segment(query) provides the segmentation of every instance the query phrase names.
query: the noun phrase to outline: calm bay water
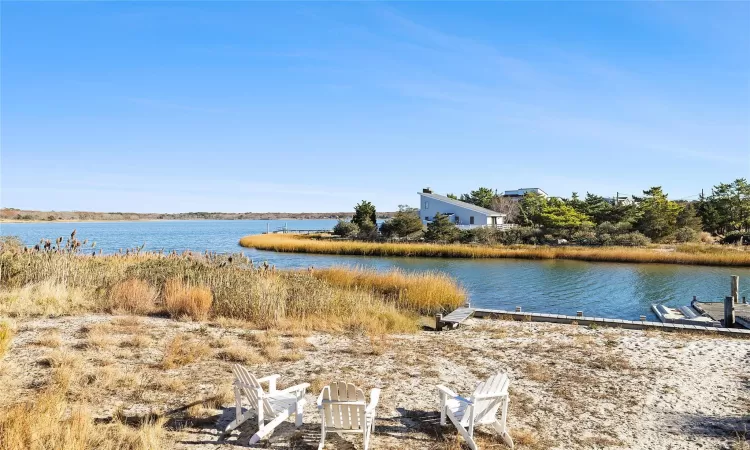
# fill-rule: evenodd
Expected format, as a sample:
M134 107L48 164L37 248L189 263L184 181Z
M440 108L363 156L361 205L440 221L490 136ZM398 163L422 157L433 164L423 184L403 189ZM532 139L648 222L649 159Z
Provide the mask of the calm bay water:
M634 320L643 313L655 320L650 310L651 303L658 302L673 306L688 304L694 294L705 300L719 300L729 293L729 276L735 274L741 277L741 295L750 296L750 269L651 264L594 263L576 261L478 260L415 258L386 258L275 253L242 248L238 244L240 237L276 229L286 224L290 229L324 229L333 227L335 220L283 220L279 221L250 220L246 221L161 221L157 222L7 223L0 224L0 234L17 236L30 246L43 238L54 239L60 236L67 237L75 227L79 239L94 241L106 254L145 244L145 250L183 250L227 252L241 252L258 262L266 261L280 268L300 268L339 265L372 267L381 270L397 267L410 271L438 270L455 277L467 289L473 306L507 309L522 306L524 311L572 314L581 309L587 315L609 317Z

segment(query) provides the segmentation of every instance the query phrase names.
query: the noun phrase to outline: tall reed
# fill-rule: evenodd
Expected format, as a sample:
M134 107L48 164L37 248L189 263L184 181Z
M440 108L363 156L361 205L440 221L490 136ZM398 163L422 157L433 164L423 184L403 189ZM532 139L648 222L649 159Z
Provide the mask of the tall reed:
M176 315L184 314L201 321L210 316L245 320L264 328L297 327L313 330L348 330L372 333L413 331L417 329L418 315L446 311L462 303L466 293L455 283L440 274L408 275L396 272L383 274L343 268L328 272L280 271L266 265L256 266L240 257L208 258L200 256L169 256L145 253L96 257L54 252L0 252L0 281L4 287L0 292L0 314L12 316L72 314L88 311L111 311L113 298L130 298L136 307L129 308L132 313L146 312L137 300L145 295L151 303L150 292L156 292L155 307L162 305ZM181 295L175 288L178 284L201 290ZM42 291L38 286L48 286L43 290L54 294L41 296L34 294ZM127 286L136 287L140 293L130 293Z
M245 236L240 241L240 245L257 249L284 252L372 256L401 257L479 258L557 259L608 262L653 263L727 266L750 267L750 252L732 249L724 249L713 251L699 252L693 247L679 247L673 250L642 248L616 247L534 246L500 246L456 244L406 243L388 243L353 241L326 239L313 239L299 235L280 235L269 234Z

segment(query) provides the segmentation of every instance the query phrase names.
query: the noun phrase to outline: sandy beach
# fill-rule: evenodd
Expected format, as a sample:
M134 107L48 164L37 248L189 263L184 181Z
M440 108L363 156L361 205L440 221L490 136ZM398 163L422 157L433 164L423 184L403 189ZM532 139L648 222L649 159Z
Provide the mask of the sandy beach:
M320 333L287 335L241 328L232 323L203 324L148 317L91 315L18 321L17 332L5 357L0 362L0 406L34 398L56 375L54 369L67 368L67 396L71 404L85 404L97 421L108 422L115 414L134 424L148 413L165 419L165 443L170 448L190 449L245 448L256 427L251 420L226 437L219 432L235 417L230 389L232 361L241 361L259 376L279 373L281 387L309 381L303 428L296 430L290 420L259 447L284 448L317 448L320 424L314 401L323 386L333 380L346 380L368 390L374 387L383 389L372 448L447 449L464 447L454 428L439 426L436 384L444 384L468 396L477 382L496 372L507 372L511 380L510 429L519 449L627 448L632 449L746 449L750 417L750 343L744 340L669 333L586 328L578 326L474 319L460 329L439 333L431 332L375 338ZM175 336L194 358L185 364L164 365ZM361 441L355 437L329 437L326 449L361 448ZM493 434L480 428L478 435L482 448L506 448Z

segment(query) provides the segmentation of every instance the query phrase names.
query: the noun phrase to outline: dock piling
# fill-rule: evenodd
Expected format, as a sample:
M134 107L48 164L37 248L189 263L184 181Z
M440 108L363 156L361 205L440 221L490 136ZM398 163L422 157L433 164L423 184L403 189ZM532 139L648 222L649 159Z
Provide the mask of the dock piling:
M735 275L731 275L731 295L733 299L733 303L738 303L739 299L739 276Z
M442 331L443 322L442 321L443 315L441 314L436 314L435 317L435 330L438 331Z
M734 302L734 298L731 296L726 296L724 304L724 328L730 328L734 327L735 323Z

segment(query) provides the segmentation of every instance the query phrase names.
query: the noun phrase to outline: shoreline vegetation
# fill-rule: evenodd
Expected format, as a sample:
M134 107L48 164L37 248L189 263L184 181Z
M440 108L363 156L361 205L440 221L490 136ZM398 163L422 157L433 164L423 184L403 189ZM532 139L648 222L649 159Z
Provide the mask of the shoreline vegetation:
M506 258L542 260L560 259L599 262L650 263L721 266L750 267L750 252L718 245L686 244L669 247L648 247L644 248L622 247L588 247L570 246L498 245L372 242L338 239L323 235L263 234L246 236L239 240L241 246L265 251L342 255L394 257L422 257L479 259Z
M0 315L9 317L48 316L87 313L124 313L189 318L195 320L240 320L265 329L300 329L322 331L347 331L374 334L418 331L421 316L452 310L466 302L466 293L456 281L439 272L411 273L400 271L378 272L364 269L337 267L327 269L279 270L265 263L258 264L242 255L222 255L192 252L165 254L132 250L116 255L84 255L80 248L86 245L76 239L74 234L64 244L61 238L39 249L30 249L11 239L0 240Z
M277 212L255 212L233 213L211 212L161 213L109 212L61 211L48 211L26 210L11 208L1 208L0 213L0 222L15 223L57 222L146 221L179 220L285 220L322 219L349 219L353 216L353 212L301 212L297 213ZM395 213L391 212L381 212L377 218L383 219L392 217Z

